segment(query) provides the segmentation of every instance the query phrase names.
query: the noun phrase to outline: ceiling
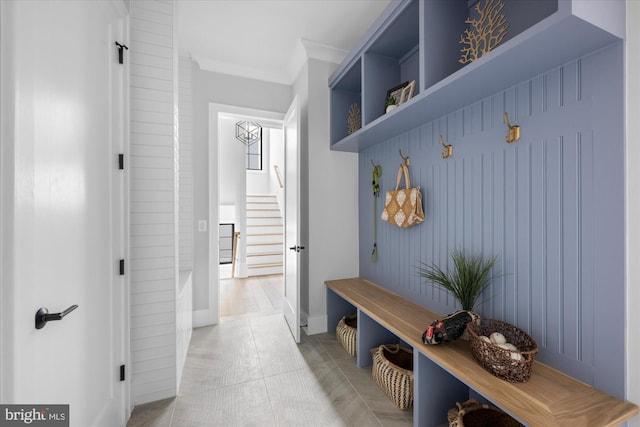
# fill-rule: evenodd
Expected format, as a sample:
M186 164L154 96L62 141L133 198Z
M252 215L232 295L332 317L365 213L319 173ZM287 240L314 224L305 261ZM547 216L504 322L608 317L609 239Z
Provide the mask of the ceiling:
M360 40L383 10L392 0L178 0L178 41L181 55L191 56L202 69L285 84L293 83L307 56L339 63Z

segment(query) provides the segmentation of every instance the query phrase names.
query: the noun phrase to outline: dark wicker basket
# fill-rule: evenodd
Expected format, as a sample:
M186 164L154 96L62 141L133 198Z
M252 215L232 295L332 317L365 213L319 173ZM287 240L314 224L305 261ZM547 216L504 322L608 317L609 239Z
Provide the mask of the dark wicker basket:
M448 417L449 427L524 427L523 425L496 407L490 405L482 404L473 398L461 404L456 402L457 408L449 410Z
M357 315L350 315L342 318L339 322L336 328L336 335L338 340L342 345L343 347L351 357L355 357L356 353Z
M538 350L536 341L523 330L506 322L490 319L481 319L479 324L470 323L467 327L471 344L472 355L488 372L504 380L511 382L526 382L530 378L534 358ZM516 346L519 350L520 360L513 352L484 341L478 337L482 335L489 337L492 332L499 332L505 336L506 340Z

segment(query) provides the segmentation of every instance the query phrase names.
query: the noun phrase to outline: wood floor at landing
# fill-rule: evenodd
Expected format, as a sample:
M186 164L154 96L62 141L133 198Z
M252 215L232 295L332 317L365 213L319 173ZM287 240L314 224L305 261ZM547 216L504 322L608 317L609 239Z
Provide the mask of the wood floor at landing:
M412 426L412 411L399 411L372 380L370 368L359 369L337 341L333 332L308 336L302 331L300 344L295 344L282 315L282 276L267 276L259 278L221 280L221 322L217 325L194 329L184 370L178 397L135 407L127 427L150 426L157 427L218 426Z

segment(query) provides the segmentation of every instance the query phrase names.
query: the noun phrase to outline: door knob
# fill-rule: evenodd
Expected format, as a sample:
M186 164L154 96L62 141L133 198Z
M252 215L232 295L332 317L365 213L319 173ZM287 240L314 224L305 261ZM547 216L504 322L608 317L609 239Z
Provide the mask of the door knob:
M293 246L288 249L292 250L298 252L298 253L305 249L304 246Z
M68 314L77 308L78 308L78 305L73 305L68 308L62 312L58 313L49 313L47 308L43 307L39 309L36 313L35 318L35 325L36 329L41 329L45 326L48 321L54 321L61 320Z

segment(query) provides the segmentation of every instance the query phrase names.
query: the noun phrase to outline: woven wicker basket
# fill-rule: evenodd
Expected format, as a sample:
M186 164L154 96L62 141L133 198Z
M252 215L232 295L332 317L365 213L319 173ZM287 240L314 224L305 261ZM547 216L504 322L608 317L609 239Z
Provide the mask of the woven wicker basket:
M413 387L414 383L413 362L413 353L411 349L402 347L398 344L393 345L382 345L371 350L373 358L372 376L375 381L399 409L404 410L410 408L413 404Z
M338 340L350 356L355 357L356 355L356 346L357 324L357 315L350 315L342 318L339 322L336 328L336 335Z
M456 402L457 409L448 410L448 417L449 427L521 427L523 425L499 409L490 405L482 404L473 398L461 404Z
M536 341L524 331L511 324L497 320L489 319L481 319L478 324L470 323L467 327L470 339L472 354L485 370L502 379L511 382L526 382L530 378L534 358L538 350ZM507 341L519 349L518 353L514 354L510 351L486 342L478 337L482 335L489 337L492 332L499 332L504 335Z

